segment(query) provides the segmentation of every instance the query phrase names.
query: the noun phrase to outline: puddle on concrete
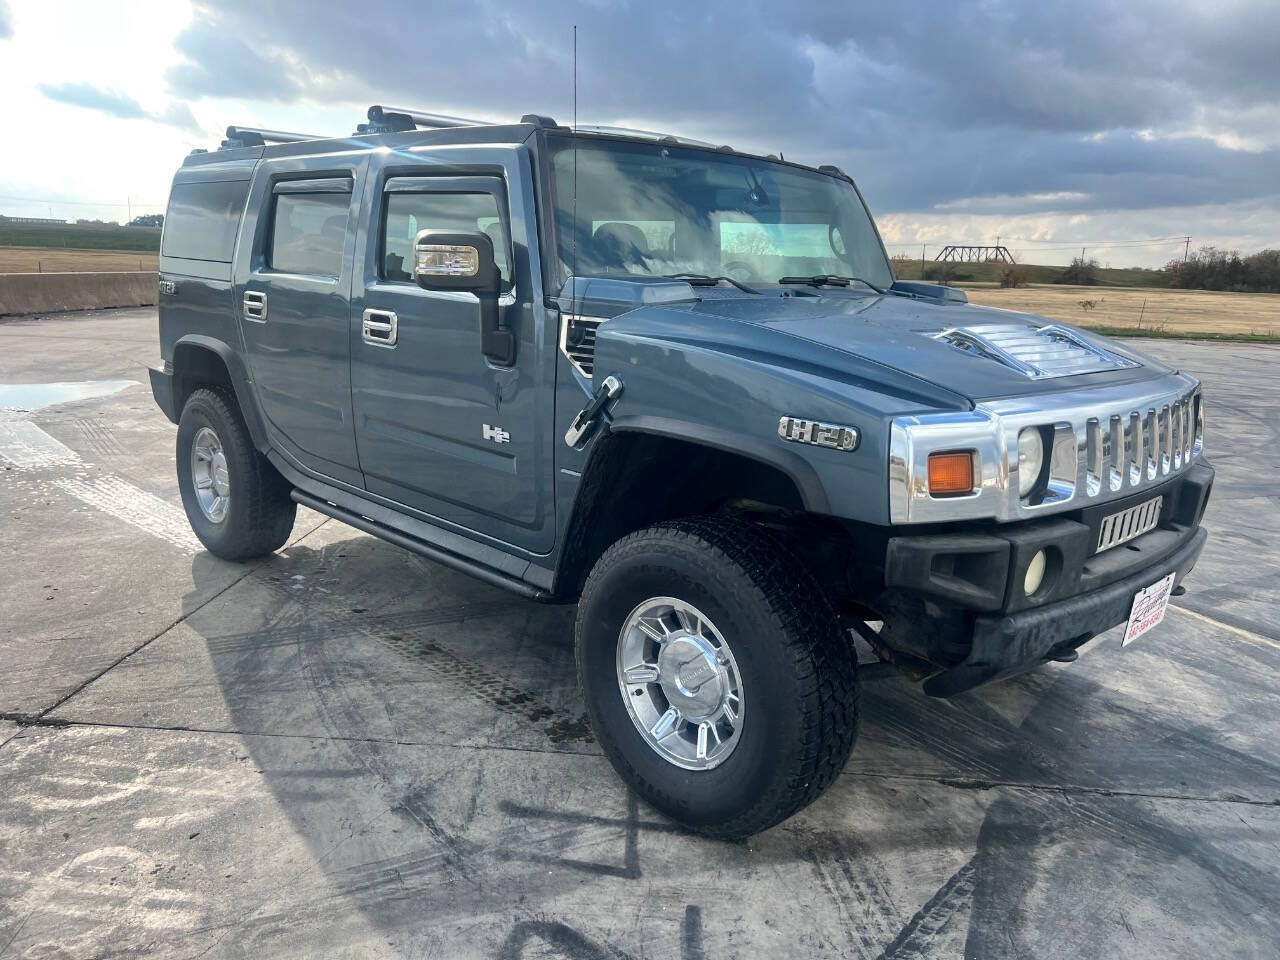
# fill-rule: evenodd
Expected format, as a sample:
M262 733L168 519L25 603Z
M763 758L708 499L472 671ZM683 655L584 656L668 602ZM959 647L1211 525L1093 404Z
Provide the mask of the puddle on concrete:
M132 380L105 380L96 381L19 384L0 384L0 409L22 412L30 412L49 406L112 395L139 383Z

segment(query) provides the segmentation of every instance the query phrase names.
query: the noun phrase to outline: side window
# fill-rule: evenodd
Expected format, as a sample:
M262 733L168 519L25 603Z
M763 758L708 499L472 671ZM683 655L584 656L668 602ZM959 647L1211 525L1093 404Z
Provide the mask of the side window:
M168 257L230 263L235 240L247 196L249 181L192 182L175 184L171 191L163 236L163 255Z
M427 193L387 192L386 197L384 229L381 262L382 279L393 281L412 281L413 245L418 232L425 230L452 232L484 232L493 242L495 258L504 286L511 284L507 236L499 211L496 197L490 193Z
M348 216L351 200L350 193L278 193L275 198L268 266L274 271L334 278L340 276Z

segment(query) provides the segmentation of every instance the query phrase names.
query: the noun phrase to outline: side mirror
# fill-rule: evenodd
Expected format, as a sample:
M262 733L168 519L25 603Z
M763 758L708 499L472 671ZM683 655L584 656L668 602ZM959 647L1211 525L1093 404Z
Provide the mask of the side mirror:
M480 301L480 322L481 344L484 355L495 364L508 366L515 362L515 341L513 333L500 325L498 302L501 278L496 263L491 238L485 233L452 233L424 230L416 235L414 253L414 280L425 290L454 290L474 293Z

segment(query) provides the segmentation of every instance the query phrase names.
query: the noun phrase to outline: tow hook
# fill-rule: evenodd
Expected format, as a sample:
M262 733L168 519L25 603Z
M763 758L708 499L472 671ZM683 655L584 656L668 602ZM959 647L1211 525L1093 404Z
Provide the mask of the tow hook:
M623 392L623 384L616 376L610 375L604 379L595 393L580 412L574 418L564 437L566 444L572 448L580 448L592 430L600 413Z

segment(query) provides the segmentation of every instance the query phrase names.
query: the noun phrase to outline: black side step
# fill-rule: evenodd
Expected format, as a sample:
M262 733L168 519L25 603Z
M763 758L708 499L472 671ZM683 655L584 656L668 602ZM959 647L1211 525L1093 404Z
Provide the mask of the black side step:
M437 562L495 586L501 587L530 599L548 601L552 598L549 592L526 582L437 547L295 488L291 494L293 501L409 551Z

